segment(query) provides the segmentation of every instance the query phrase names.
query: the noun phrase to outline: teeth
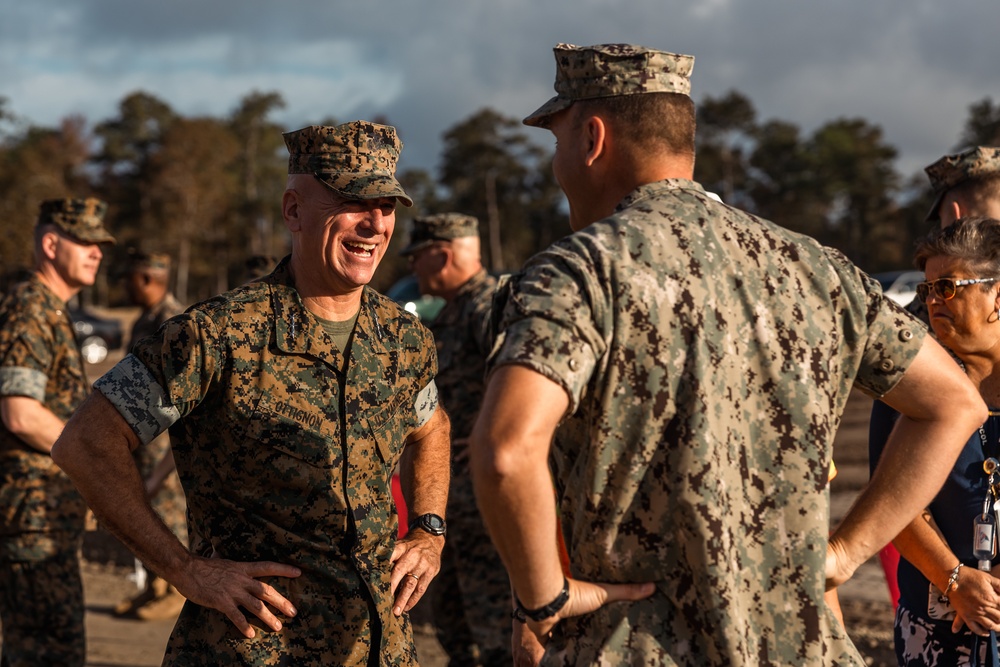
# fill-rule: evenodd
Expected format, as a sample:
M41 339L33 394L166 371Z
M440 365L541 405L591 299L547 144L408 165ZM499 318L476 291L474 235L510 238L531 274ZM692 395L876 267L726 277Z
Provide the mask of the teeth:
M376 247L376 244L371 244L359 242L354 242L346 241L345 244L350 248L358 249L369 254L373 252Z

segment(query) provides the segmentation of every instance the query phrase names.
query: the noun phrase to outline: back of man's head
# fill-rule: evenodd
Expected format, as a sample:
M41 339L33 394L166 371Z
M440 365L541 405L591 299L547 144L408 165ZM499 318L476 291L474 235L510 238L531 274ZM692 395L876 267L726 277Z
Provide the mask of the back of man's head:
M924 169L926 170L935 198L926 220L946 226L954 222L958 217L979 216L999 217L1000 209L1000 148L977 146L952 155L946 155Z
M579 105L583 113L598 113L606 117L615 129L619 139L635 144L660 148L676 154L693 156L695 123L694 104L690 97L690 77L694 61L692 56L671 53L628 44L607 44L583 47L560 43L554 48L557 70L554 87L557 95L523 120L526 125L547 127L553 115L572 106Z

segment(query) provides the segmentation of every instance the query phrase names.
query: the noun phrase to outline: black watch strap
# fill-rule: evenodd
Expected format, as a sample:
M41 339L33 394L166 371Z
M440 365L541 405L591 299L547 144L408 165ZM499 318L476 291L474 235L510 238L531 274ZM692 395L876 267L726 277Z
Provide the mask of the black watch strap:
M445 536L447 528L445 520L436 514L426 513L413 518L408 525L408 530L420 529L432 535L439 536Z
M515 608L511 616L515 619L522 623L526 623L529 618L535 622L539 622L551 617L558 613L565 605L568 601L569 597L569 581L564 576L564 582L562 590L553 601L539 608L531 610L525 608L515 595Z

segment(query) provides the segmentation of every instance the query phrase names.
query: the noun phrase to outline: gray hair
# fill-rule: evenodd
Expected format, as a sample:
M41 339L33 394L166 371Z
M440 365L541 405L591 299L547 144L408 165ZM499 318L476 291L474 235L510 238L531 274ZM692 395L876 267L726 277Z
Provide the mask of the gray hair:
M919 270L924 270L930 258L943 256L961 260L979 277L1000 277L1000 220L983 217L966 217L947 227L933 232L917 244L914 261ZM991 285L982 285L983 290L991 289Z

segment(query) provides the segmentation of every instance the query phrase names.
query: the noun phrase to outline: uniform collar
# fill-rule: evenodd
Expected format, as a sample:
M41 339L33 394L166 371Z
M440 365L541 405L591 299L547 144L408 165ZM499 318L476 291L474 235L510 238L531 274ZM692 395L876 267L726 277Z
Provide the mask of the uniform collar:
M654 196L668 190L689 190L707 196L706 192L700 184L688 179L671 178L641 185L626 196L615 208L615 213L620 212L634 205L640 201Z
M338 350L329 338L316 317L307 309L293 283L289 267L289 260L287 256L264 281L270 286L271 306L274 314L276 343L278 348L286 353L310 355L328 362L336 369L343 368L342 351ZM360 309L354 331L354 342L364 342L375 354L388 353L386 346L388 341L385 326L379 321L373 291L367 286L363 288Z

